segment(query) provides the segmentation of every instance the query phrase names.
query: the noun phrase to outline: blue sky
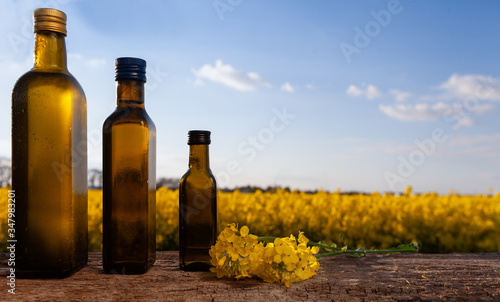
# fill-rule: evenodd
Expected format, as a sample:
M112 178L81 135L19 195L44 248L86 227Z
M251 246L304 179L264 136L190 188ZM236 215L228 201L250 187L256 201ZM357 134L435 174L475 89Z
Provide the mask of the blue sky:
M409 184L416 191L446 193L451 189L470 194L500 191L500 43L498 38L500 2L492 1L296 1L249 1L245 0L179 1L2 0L0 15L0 96L0 157L10 157L10 94L16 79L33 66L32 10L39 7L51 7L63 10L68 16L67 48L69 69L85 90L88 104L89 168L101 168L101 124L115 108L114 58L124 56L136 56L148 61L146 107L157 127L157 176L180 177L186 171L188 157L187 132L192 129L212 130L211 166L221 188L249 184L263 186L278 185L301 189L380 191L402 190Z

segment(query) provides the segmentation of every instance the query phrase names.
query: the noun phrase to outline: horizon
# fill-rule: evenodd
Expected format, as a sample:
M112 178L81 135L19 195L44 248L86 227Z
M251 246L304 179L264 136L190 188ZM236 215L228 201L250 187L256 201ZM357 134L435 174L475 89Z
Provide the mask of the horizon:
M408 185L416 192L435 192L446 195L451 190L468 195L500 192L500 55L500 42L494 39L500 27L496 13L500 7L498 2L415 1L403 0L338 2L320 1L313 4L296 1L211 1L203 3L151 0L117 5L115 1L43 0L18 1L5 0L0 16L0 81L0 130L0 157L11 158L10 141L11 92L16 80L32 67L34 39L32 31L32 13L35 8L46 6L62 10L68 17L68 35L66 39L69 69L84 89L87 99L88 143L88 169L102 170L102 124L116 107L114 59L130 55L147 60L146 110L157 127L157 177L180 178L188 167L187 131L194 129L206 129L212 132L210 151L211 167L221 189L251 184L262 187L279 186L314 191L403 192Z
M382 194L392 194L396 196L404 195L409 189L411 194L419 195L430 194L436 194L444 196L452 195L467 196L484 195L493 196L500 193L500 192L494 192L492 188L488 188L487 192L482 192L475 194L465 194L457 190L450 189L448 193L438 193L434 191L421 191L415 192L411 185L404 188L404 190L398 191L377 191L347 190L342 190L340 187L335 190L330 190L322 188L308 189L298 189L285 184L270 184L263 186L249 183L230 187L217 187L217 190L227 192L231 192L237 190L247 189L250 191L241 191L244 193L251 193L256 190L260 190L264 192L277 190L296 191L308 193L325 192L330 194L333 193L337 193L347 195L361 194L362 195L369 195L377 193ZM156 191L163 187L164 187L170 190L177 190L181 178L177 177L177 178L161 176L156 177ZM94 170L102 174L102 170L92 169L88 169L88 190L102 190L102 182L98 186L92 185L89 177ZM3 161L9 161L9 171L10 169L11 159L6 157L0 157L0 170L5 167ZM11 180L9 177L9 185L2 185L4 182L0 182L0 187L7 187L11 186ZM176 183L173 187L162 183L176 181ZM5 181L6 180L0 177L0 181Z

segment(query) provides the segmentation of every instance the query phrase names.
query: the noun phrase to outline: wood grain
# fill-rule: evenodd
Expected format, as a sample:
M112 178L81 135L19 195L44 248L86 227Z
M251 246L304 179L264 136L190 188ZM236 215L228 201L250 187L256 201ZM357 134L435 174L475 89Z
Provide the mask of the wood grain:
M321 267L316 276L304 282L292 284L290 288L274 284L268 284L256 279L236 280L218 279L211 272L186 272L178 270L178 252L157 252L157 261L154 267L144 275L108 275L103 273L101 253L89 253L89 265L70 277L63 279L16 279L16 294L12 295L7 292L7 254L0 254L0 274L3 280L0 284L0 300L5 301L191 301L390 301L500 301L500 253L472 254L431 254L369 255L363 258L352 258L346 255L336 256L320 260Z

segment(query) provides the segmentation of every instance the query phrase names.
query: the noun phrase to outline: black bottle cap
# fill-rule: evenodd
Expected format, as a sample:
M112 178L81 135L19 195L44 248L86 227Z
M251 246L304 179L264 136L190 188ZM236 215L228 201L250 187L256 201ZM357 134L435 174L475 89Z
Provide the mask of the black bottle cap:
M211 142L210 136L211 132L210 131L202 130L192 130L188 132L188 145L209 145Z
M124 57L115 59L115 81L124 80L134 80L139 81L146 82L146 61L142 59L138 58L128 57Z

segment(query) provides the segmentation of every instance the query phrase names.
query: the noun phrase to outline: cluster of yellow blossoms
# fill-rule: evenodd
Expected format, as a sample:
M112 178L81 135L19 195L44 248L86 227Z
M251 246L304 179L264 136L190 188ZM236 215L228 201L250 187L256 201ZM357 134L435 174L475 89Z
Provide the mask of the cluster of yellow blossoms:
M315 256L319 251L318 246L310 247L307 246L308 238L303 235L303 233L299 233L298 244L293 234L288 238L276 238L273 243L268 243L264 251L263 258L263 264L260 268L258 276L266 282L283 284L289 287L290 283L302 281L310 278L316 274L315 272L319 269L320 265Z
M213 267L211 271L217 273L217 278L227 277L239 279L241 278L257 276L266 282L277 283L290 287L291 283L305 280L315 275L320 266L315 256L319 251L318 246L310 247L306 246L309 240L303 233L299 234L298 240L293 236L282 238L274 238L274 242L270 242L264 245L260 238L255 235L249 234L249 228L243 225L238 232L235 222L227 225L218 237L215 245L211 247L210 254Z
M249 234L249 227L243 226L238 233L235 223L228 225L219 235L216 244L209 250L213 267L210 270L217 273L217 277L221 278L225 276L238 279L252 276L257 269L264 248L263 244L259 242L256 235Z

